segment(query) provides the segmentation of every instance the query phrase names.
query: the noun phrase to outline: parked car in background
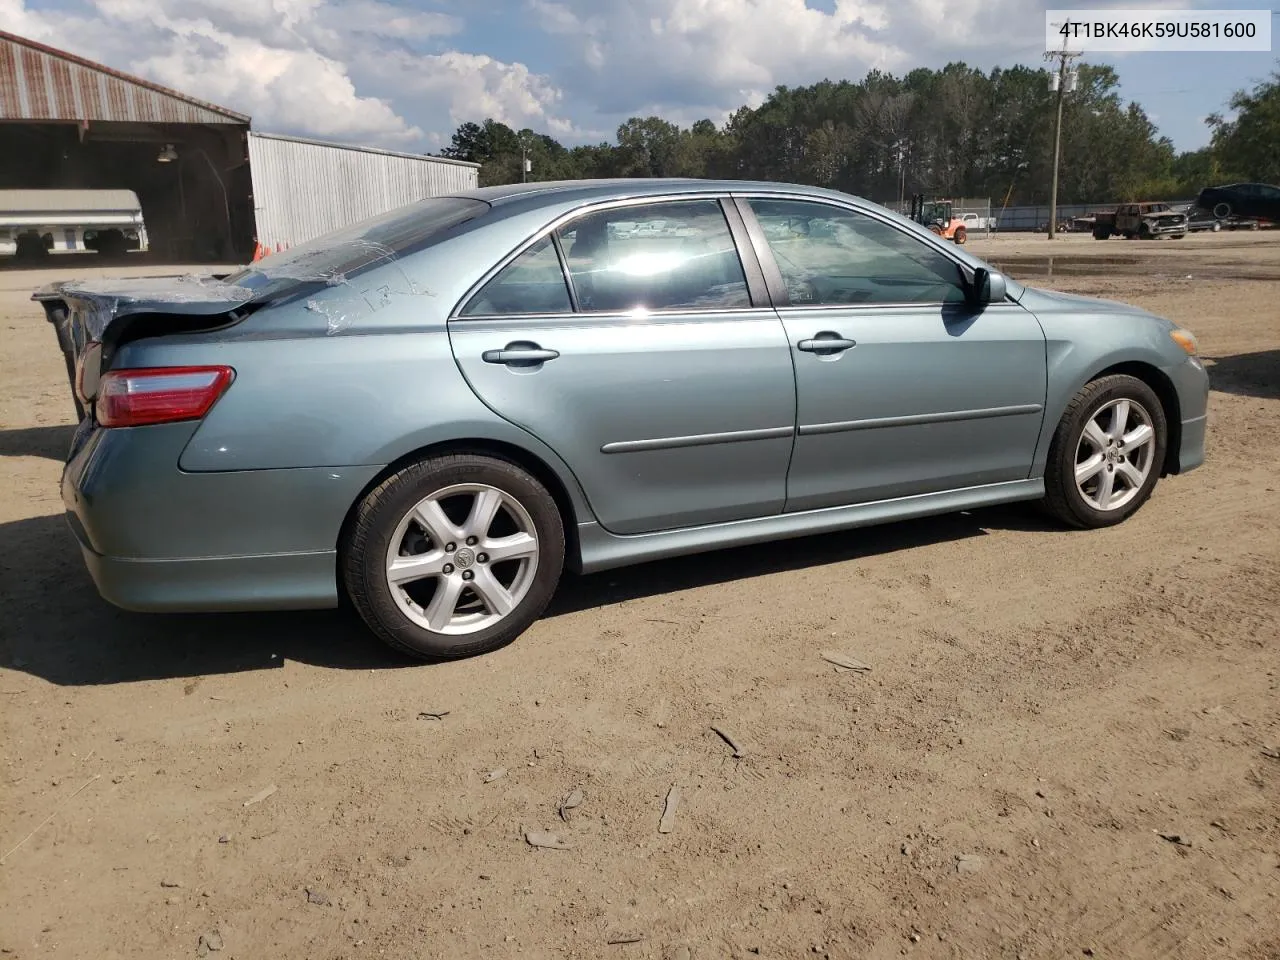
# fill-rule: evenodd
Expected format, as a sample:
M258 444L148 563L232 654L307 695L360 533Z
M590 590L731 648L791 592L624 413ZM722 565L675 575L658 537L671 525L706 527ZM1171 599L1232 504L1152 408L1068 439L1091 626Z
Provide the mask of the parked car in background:
M958 219L960 219L969 233L974 233L985 232L989 229L994 229L995 225L993 217L985 216L970 212L957 214Z
M1161 202L1122 203L1113 214L1100 213L1090 218L1077 218L1077 222L1091 229L1094 239L1105 240L1116 234L1128 239L1157 239L1161 237L1180 238L1185 236L1188 231L1186 214L1173 208L1170 204Z
M1255 230L1259 229L1259 221L1255 219L1229 216L1224 218L1218 218L1211 212L1197 207L1187 211L1188 220L1187 225L1188 232L1218 232L1222 230L1237 230L1242 229Z
M391 645L418 657L458 657L491 650L517 637L542 613L566 567L581 572L1013 501L1039 501L1065 525L1096 529L1121 522L1141 507L1161 477L1194 469L1203 461L1208 380L1191 333L1133 306L1025 287L909 219L840 192L776 183L641 179L507 185L428 199L267 258L221 280L207 277L61 282L34 294L65 335L74 388L85 410L61 480L69 522L100 592L117 606L154 612L335 607L344 593L372 630Z
M1280 187L1258 183L1240 183L1208 188L1201 191L1195 204L1198 208L1212 212L1216 218L1241 217L1280 222Z

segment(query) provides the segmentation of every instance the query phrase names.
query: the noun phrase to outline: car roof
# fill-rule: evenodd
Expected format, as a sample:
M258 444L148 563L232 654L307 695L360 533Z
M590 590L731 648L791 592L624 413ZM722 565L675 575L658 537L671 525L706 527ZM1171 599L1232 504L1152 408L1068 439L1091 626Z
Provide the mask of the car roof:
M541 199L551 202L573 202L677 193L771 192L783 191L866 201L862 198L814 186L781 182L680 178L602 178L598 179L547 181L493 186L455 193L450 196L480 200L496 206L515 201Z

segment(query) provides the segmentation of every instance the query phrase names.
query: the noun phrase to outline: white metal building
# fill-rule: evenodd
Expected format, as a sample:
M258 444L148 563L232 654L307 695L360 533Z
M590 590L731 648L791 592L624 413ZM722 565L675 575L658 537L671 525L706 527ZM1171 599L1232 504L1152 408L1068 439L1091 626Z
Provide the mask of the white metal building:
M272 252L421 199L478 187L478 165L455 160L251 131L247 137L257 241Z
M422 198L476 187L479 166L452 160L255 132L247 116L0 29L0 190L131 190L140 202L153 257L181 262L244 262L260 250L288 246ZM42 250L62 250L66 232L41 230Z

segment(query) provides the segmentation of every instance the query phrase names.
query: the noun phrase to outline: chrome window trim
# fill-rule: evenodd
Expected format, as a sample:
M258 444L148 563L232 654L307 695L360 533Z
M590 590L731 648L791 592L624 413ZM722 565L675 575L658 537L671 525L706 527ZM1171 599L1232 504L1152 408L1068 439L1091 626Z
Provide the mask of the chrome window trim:
M466 322L478 320L515 320L523 318L562 317L566 314L479 314L464 316L460 313L484 288L488 282L542 238L551 235L568 284L575 317L624 317L638 319L631 311L585 312L580 310L567 262L556 234L566 223L584 216L607 210L676 202L711 201L721 205L721 213L741 267L749 298L751 298L751 284L747 266L743 261L744 254L723 205L732 198L728 191L719 191L667 193L590 202L567 211L523 241L487 271L458 301L448 315L447 322ZM644 311L643 317L698 314L729 313L773 309L768 305L750 304L738 307L701 309L693 307Z

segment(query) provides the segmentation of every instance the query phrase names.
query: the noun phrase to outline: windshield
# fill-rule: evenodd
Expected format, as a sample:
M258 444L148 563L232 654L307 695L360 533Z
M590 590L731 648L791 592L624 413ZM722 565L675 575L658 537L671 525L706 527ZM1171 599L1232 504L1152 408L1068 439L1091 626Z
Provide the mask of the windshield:
M421 250L441 239L451 229L481 215L489 209L489 203L468 198L439 197L426 199L327 234L283 252L273 254L226 278L224 282L253 290L255 301L299 294L304 287L338 285L381 263L392 261Z

